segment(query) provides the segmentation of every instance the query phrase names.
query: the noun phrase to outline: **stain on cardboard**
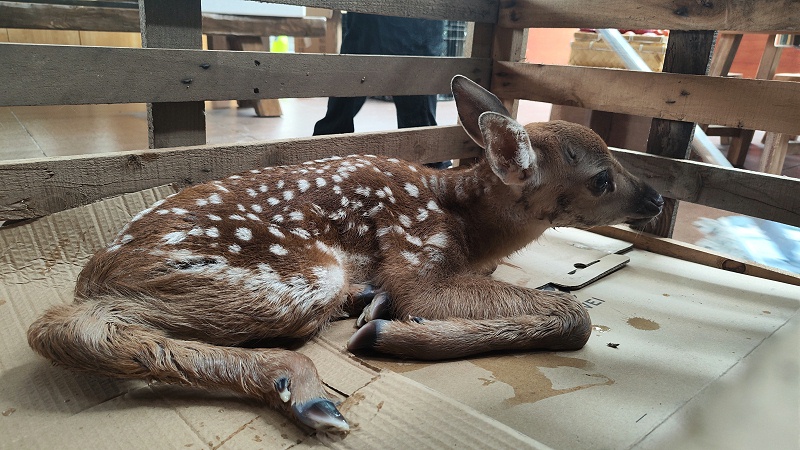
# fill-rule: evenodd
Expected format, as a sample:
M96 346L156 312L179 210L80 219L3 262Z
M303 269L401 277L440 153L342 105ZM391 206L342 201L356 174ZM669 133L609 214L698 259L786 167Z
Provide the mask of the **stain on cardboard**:
M2 299L0 299L0 306L5 305L7 303L6 300Z
M360 402L366 398L364 394L359 392L355 392L340 404L338 408L342 414L346 413L348 411L352 408L360 404Z
M659 324L651 320L639 317L632 317L627 320L627 323L636 329L649 331L656 330L660 328Z
M405 373L410 372L424 368L432 365L433 363L403 361L402 361L380 360L382 361L373 361L379 363L378 367L389 370L396 373Z
M596 336L598 336L605 332L610 331L610 328L606 326L600 325L592 325L592 330L597 333Z
M8 408L2 412L2 416L7 417L11 416L17 410L14 408Z
M578 358L566 357L550 353L539 353L530 355L485 357L469 360L474 364L492 373L492 378L511 386L514 391L514 396L503 401L510 406L536 402L551 397L589 388L594 386L614 384L614 380L601 374L593 373L594 363ZM571 370L580 369L587 382L565 388L554 388L553 381L541 370L542 368Z

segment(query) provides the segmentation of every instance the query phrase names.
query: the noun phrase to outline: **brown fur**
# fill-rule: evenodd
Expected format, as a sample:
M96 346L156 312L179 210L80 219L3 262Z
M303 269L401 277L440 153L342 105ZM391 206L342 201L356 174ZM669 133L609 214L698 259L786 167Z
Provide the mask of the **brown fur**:
M237 391L258 398L307 424L304 413L291 410L327 396L310 359L284 349L247 349L234 347L253 340L306 339L357 305L352 294L363 285L373 285L388 294L391 321L371 321L354 335L349 347L354 350L366 347L396 355L427 359L450 358L499 349L578 349L589 339L589 313L568 294L524 289L485 276L500 259L525 246L552 225L585 227L651 218L660 211L660 195L619 166L597 135L584 127L564 122L532 124L522 129L490 95L462 79L454 80L454 91L466 131L487 150L487 159L468 169L436 171L415 163L368 156L329 159L293 166L254 170L226 179L189 188L137 216L108 248L97 252L80 274L73 304L54 307L31 326L27 338L37 352L64 366L109 376L141 378ZM288 380L291 400L280 399L280 380ZM597 192L601 172L611 177L608 189Z

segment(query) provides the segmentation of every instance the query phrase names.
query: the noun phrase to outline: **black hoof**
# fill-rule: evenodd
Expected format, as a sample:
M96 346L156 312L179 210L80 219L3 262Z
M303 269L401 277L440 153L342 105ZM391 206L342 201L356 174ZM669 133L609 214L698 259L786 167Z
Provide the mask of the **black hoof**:
M324 399L316 398L302 404L296 404L291 407L294 414L300 422L316 430L323 431L334 431L345 432L350 430L349 425L342 415L331 401Z
M385 325L390 322L386 320L378 319L367 323L352 335L347 344L347 349L352 352L353 351L365 349L374 349L379 335Z
M374 297L370 304L365 307L362 313L357 320L356 327L359 328L371 321L378 319L390 319L390 304L388 296L385 292L381 292Z

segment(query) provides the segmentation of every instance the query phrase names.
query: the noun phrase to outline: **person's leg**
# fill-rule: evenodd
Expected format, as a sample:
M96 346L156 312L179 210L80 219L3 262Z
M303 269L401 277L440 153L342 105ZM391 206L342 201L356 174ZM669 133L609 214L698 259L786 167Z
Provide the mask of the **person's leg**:
M437 95L414 95L412 96L394 96L393 99L396 107L398 128L404 128L426 126L433 126L437 125L436 118Z
M367 97L329 97L328 102L327 111L325 117L320 120L315 124L313 135L326 135L333 134L350 133L354 132L354 117L359 112Z
M398 128L405 128L437 125L436 118L437 95L417 95L415 96L394 96L393 98L397 112L397 116ZM427 166L439 169L446 169L452 165L451 160L427 164Z

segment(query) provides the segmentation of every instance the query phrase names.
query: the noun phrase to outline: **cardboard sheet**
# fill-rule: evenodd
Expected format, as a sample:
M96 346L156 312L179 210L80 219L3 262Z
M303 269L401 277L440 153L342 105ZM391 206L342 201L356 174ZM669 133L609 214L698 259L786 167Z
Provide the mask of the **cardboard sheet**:
M487 355L456 361L429 363L352 356L343 347L353 330L353 319L338 322L299 350L313 359L325 383L342 398L341 409L355 430L342 441L307 434L279 415L250 400L190 388L114 380L74 373L52 366L29 349L24 335L29 324L49 305L70 301L76 276L91 253L111 240L130 216L173 191L163 187L56 214L28 224L0 229L0 448L280 448L320 446L351 448L668 448L695 435L685 424L698 414L713 418L716 410L695 412L696 404L729 405L716 401L731 392L717 386L733 373L742 372L751 358L764 368L776 352L761 351L799 309L800 288L729 273L641 251L628 251L629 264L574 293L589 309L596 328L586 348L573 352L537 352ZM584 264L630 249L630 244L579 231L563 229L551 232L500 266L495 277L536 288L574 269L576 263ZM783 390L771 404L753 403L755 408L775 408L778 401L790 412L798 397L797 383L772 383L776 370L747 377L747 386L774 385ZM783 367L798 368L797 352L779 350ZM797 349L782 343L778 349Z

